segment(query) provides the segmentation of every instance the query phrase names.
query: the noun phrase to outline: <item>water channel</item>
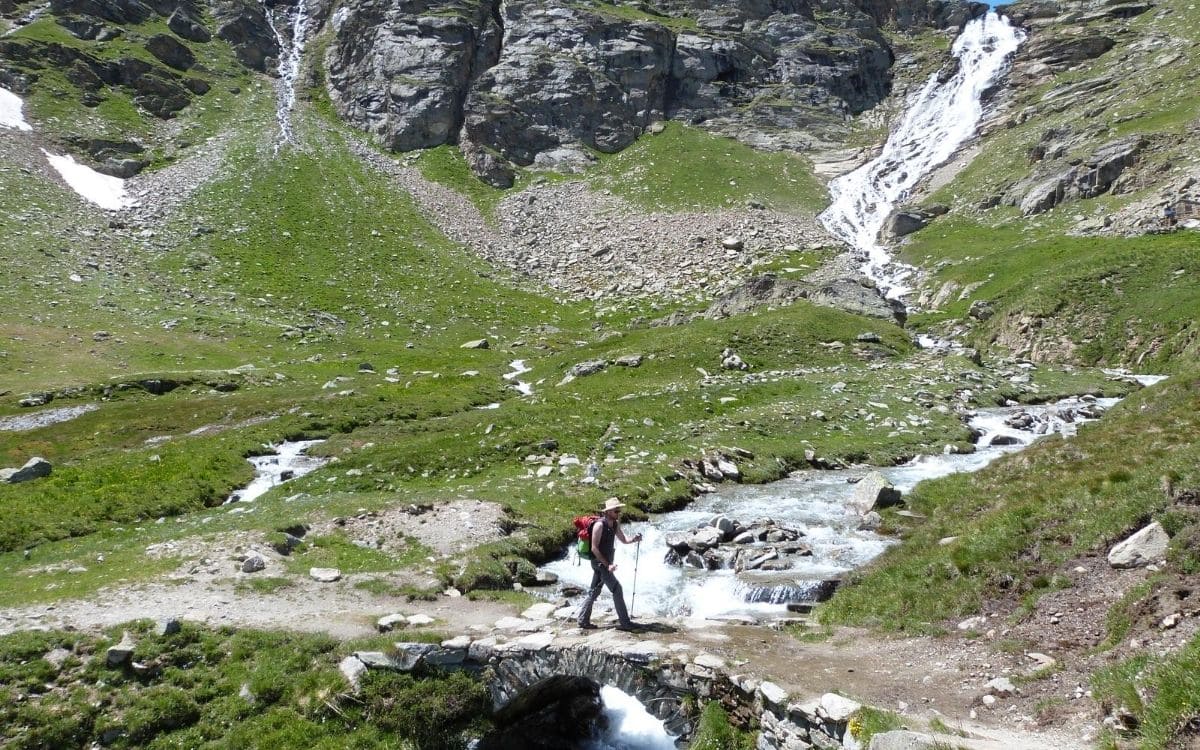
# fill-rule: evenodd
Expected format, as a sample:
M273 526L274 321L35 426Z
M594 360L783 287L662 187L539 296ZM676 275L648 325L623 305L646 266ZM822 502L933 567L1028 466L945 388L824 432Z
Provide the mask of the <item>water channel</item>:
M675 618L699 624L706 619L769 620L787 616L787 602L813 600L822 583L863 565L882 553L894 540L860 528L860 515L847 506L857 481L873 470L881 473L904 494L922 480L978 470L1000 456L1023 448L1049 431L1071 436L1078 424L1096 418L1117 399L1072 399L1046 405L979 410L968 424L980 434L976 452L966 454L949 453L921 456L902 466L797 471L786 479L763 485L727 485L694 501L687 509L655 517L648 523L630 524L626 533L645 535L639 549L618 544L618 576L633 604L633 616ZM745 522L766 518L801 531L813 554L786 571L736 573L728 569L709 571L666 563L666 536L702 526L719 514ZM592 572L570 554L546 566L562 583L587 586ZM1029 428L1023 430L1008 423L1021 412L1031 417ZM597 606L606 605L603 596Z

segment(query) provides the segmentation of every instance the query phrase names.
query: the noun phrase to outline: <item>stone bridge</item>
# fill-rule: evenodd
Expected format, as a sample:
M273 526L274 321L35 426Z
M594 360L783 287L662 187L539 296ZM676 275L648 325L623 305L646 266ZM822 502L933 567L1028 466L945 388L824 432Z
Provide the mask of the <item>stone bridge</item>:
M470 670L487 683L497 712L514 703L525 692L557 677L582 677L593 682L596 691L600 685L611 685L638 699L649 712L664 722L667 731L685 741L691 737L697 707L718 700L739 726L759 725L758 749L842 748L850 720L861 705L832 693L804 704L790 702L787 692L772 683L731 672L720 656L694 652L688 645L659 641L652 630L634 638L618 632L602 630L585 635L580 631L505 633L498 630L478 639L466 634L437 644L396 642L394 652L357 652L341 661L341 671L353 685L368 668L412 671L427 667ZM847 747L860 747L851 741Z

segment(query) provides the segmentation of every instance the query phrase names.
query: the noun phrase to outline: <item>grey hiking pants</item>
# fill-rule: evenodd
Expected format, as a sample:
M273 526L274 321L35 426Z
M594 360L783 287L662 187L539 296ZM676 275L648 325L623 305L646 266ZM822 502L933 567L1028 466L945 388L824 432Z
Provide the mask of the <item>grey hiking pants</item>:
M578 618L578 622L581 626L589 624L594 603L600 593L602 586L606 586L613 595L614 607L620 625L628 627L631 623L623 597L622 586L613 573L597 560L590 561L593 572L593 578L587 595L581 607Z

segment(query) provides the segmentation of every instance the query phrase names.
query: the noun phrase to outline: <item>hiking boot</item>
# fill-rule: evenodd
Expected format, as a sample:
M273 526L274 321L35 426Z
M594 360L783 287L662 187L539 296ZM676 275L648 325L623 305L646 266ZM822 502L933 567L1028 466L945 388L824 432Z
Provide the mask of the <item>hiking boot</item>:
M591 630L598 629L598 626L589 622L590 623L581 623L577 626L583 630Z
M618 625L615 629L624 632L641 632L644 628L638 624L632 623Z

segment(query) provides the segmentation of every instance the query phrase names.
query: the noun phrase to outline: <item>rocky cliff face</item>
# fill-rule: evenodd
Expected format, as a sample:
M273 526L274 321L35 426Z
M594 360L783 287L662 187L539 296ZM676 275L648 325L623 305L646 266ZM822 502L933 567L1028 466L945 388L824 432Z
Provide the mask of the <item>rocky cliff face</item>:
M1156 6L1148 1L1112 2L1097 0L1074 0L1067 2L1032 0L1007 6L1004 10L1029 31L1029 38L1018 53L1007 85L1024 105L1012 119L1012 124L1046 122L1038 142L1027 150L1029 169L1024 177L1000 187L984 206L999 204L1018 206L1026 216L1041 213L1063 203L1129 191L1134 183L1128 171L1139 164L1143 153L1160 147L1141 133L1112 137L1121 121L1106 123L1107 112L1132 97L1125 87L1129 76L1134 75L1138 57L1145 57L1155 68L1172 63L1173 40L1148 36L1139 41L1130 24ZM1029 93L1057 80L1057 76L1067 70L1088 71L1051 87L1034 100Z
M387 149L407 150L459 142L477 173L497 185L511 182L511 165L563 167L586 159L585 148L611 153L630 145L651 122L665 118L686 120L767 147L797 147L881 101L890 92L891 51L879 28L886 23L902 28L959 25L987 8L983 4L932 0L763 0L745 3L672 0L658 8L597 3L550 6L530 0L417 0L387 4L377 0L352 0L333 13L334 36L326 54L329 93L340 116L374 135Z
M307 37L324 41L324 82L338 114L394 152L459 143L476 173L495 185L509 185L515 165L567 169L590 160L589 151L614 152L629 146L654 121L678 119L767 148L803 148L842 136L849 118L876 105L891 93L894 55L881 29L952 28L987 9L982 3L956 0L663 0L659 6L584 2L554 5L528 0L345 0L301 0L310 19ZM104 97L104 86L127 86L137 97L136 104L161 117L170 117L203 91L204 76L184 75L196 65L197 51L216 38L228 44L242 66L272 74L291 33L286 17L297 12L297 1L212 0L52 0L47 11L78 39L102 42L156 18L166 19L168 31L146 40L146 49L162 66L131 59L120 69L97 55L31 41L6 40L0 54L32 73L32 61L70 69L90 107ZM25 0L3 12L15 21L34 5Z

